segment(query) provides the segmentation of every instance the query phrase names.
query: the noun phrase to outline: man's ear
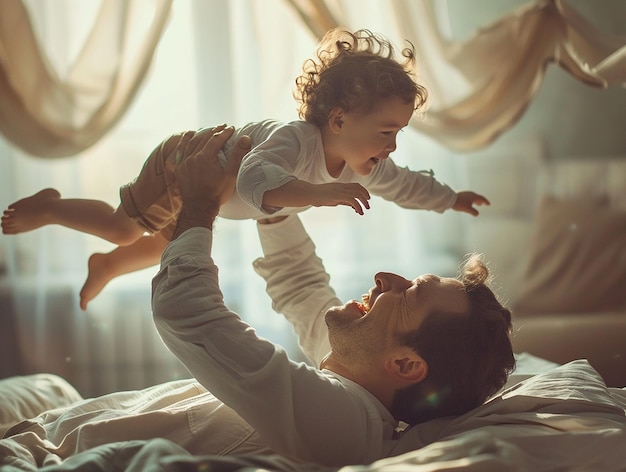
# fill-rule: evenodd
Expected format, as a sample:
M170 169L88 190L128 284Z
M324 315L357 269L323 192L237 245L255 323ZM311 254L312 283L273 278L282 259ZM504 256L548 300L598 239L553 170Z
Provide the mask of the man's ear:
M328 122L330 130L335 134L341 133L344 121L344 110L340 107L334 107L330 110L329 115Z
M385 370L399 381L408 384L413 384L421 382L426 376L428 372L428 366L427 362L410 348L406 348L399 351L385 362Z

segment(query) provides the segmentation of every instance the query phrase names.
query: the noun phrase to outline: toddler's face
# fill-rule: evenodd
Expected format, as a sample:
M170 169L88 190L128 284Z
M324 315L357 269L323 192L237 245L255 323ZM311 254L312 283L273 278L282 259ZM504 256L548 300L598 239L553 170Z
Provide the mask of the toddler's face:
M406 103L397 96L378 104L373 110L366 114L350 113L344 115L342 130L339 136L341 140L346 165L359 175L369 175L375 166L380 160L388 158L390 153L396 149L396 137L398 132L407 125L414 111L413 103Z

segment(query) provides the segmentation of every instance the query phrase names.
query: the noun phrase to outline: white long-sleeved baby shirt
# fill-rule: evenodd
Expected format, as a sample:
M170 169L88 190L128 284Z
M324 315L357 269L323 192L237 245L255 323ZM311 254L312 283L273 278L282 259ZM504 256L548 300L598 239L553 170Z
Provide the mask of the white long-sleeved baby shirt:
M246 125L237 130L229 140L224 149L227 154L241 135L251 136L253 149L243 159L237 181L237 193L221 208L220 216L232 219L255 219L301 212L307 208L264 208L262 204L264 192L280 187L295 178L315 184L352 182L361 184L372 194L394 202L401 207L409 209L423 209L442 212L450 208L456 200L456 192L448 186L437 181L431 172L417 171L398 166L390 159L380 160L369 176L360 176L346 166L337 178L332 177L327 171L321 133L315 125L304 121L295 121L283 123L272 120L267 120Z

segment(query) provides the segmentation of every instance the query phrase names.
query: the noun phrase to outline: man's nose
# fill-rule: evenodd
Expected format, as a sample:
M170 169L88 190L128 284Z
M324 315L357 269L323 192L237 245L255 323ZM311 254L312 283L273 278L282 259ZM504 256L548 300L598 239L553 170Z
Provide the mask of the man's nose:
M403 289L406 285L411 283L406 279L396 274L385 272L378 272L375 277L375 282L380 291L384 292L396 289Z

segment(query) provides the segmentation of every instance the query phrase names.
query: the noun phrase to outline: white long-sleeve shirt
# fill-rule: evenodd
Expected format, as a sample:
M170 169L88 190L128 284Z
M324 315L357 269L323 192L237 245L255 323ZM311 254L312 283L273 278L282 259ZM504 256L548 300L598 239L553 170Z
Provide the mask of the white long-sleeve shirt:
M237 181L237 192L219 211L222 217L233 219L255 219L264 218L271 214L275 216L301 212L307 208L263 208L262 201L265 192L282 186L292 180L297 179L315 184L352 182L361 184L372 194L394 202L401 207L409 209L423 209L442 212L450 208L456 200L456 192L448 186L437 181L431 172L417 171L397 166L391 158L380 161L369 175L362 177L346 166L338 177L332 177L327 171L321 133L315 125L304 121L295 121L284 123L270 120L247 124L236 130L223 150L227 154L240 136L249 135L252 140L253 149L243 159Z
M370 393L357 384L330 371L291 361L283 349L257 336L254 330L225 306L218 283L218 270L211 258L212 231L202 228L192 228L170 243L163 255L161 269L153 281L153 310L156 325L164 341L201 384L255 428L270 449L295 459L330 465L369 463L387 455L393 444L392 438L396 423L389 411ZM267 281L267 289L273 298L275 307L293 323L305 352L317 366L329 349L324 314L328 307L340 303L328 283L328 276L298 218L291 217L274 225L258 225L265 258L255 261L255 268Z

